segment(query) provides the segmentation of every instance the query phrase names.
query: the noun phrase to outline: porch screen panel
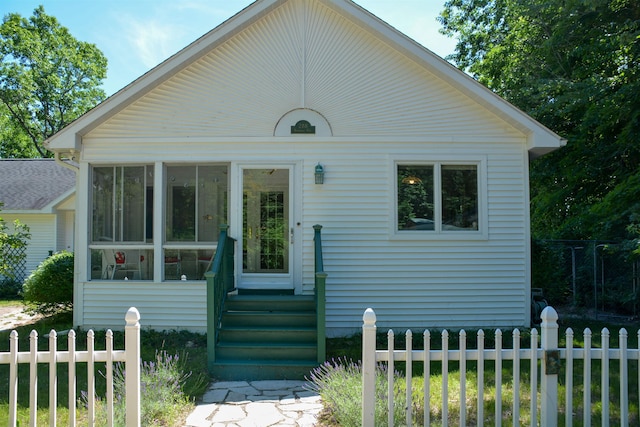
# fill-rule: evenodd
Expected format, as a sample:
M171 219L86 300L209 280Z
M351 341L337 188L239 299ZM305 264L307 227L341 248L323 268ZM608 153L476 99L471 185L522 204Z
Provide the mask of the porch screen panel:
M145 241L145 222L146 218L145 211L145 167L133 167L123 168L122 177L123 184L122 186L123 192L121 200L122 206L121 211L125 216L121 222L122 226L122 240L129 242L140 242Z
M92 241L113 241L115 236L114 231L114 196L115 192L114 167L97 167L93 169L92 196Z
M92 166L91 207L90 256L91 262L89 276L90 280L153 280L153 195L154 169L152 165L136 165L134 166Z
M148 194L153 194L153 169L149 166L114 166L112 167L94 167L92 182L92 230L91 234L93 242L145 242L149 237L146 232L146 222L152 218L152 203L148 203Z
M167 167L166 219L166 242L215 242L218 237L220 224L227 223L227 167L222 165L190 165L186 166L173 166Z
M203 280L205 271L210 268L220 230L220 225L228 223L227 215L228 185L228 166L220 164L203 165L191 164L167 166L165 177L165 237L163 246L164 280L180 280L184 277L188 280Z

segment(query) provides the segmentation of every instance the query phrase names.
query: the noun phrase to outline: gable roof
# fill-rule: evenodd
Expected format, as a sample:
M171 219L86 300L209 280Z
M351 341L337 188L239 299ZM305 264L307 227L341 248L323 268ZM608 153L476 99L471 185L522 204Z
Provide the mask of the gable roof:
M45 211L49 209L55 204L72 194L75 189L76 176L74 172L57 164L53 159L9 159L0 161L0 203L4 204L0 208L0 212L5 211Z
M280 7L288 3L321 4L393 48L496 116L505 121L526 136L529 151L534 155L543 154L564 145L563 139L444 60L353 2L349 0L258 0L153 69L123 89L46 141L47 147L51 150L73 158L80 150L83 137L175 75Z

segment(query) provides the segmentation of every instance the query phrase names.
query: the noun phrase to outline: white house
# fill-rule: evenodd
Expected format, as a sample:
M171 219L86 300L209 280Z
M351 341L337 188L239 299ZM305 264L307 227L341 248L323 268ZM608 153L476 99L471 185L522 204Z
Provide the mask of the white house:
M52 159L1 159L0 164L0 216L12 232L14 220L18 219L29 227L31 236L28 242L24 267L15 272L18 280L24 279L45 259L53 253L63 250L74 252L75 183L76 175L73 171L58 164Z
M229 224L229 235L235 239L234 286L240 290L278 290L297 295L314 295L313 225L321 224L326 284L326 334L339 335L359 330L364 309L374 307L380 327L509 327L529 324L530 309L529 159L560 147L564 140L442 59L349 0L259 0L145 74L48 140L47 145L60 161L77 168L75 324L90 327L113 327L131 305L141 310L143 327L205 331L207 326L207 286L203 276L217 247L220 224Z

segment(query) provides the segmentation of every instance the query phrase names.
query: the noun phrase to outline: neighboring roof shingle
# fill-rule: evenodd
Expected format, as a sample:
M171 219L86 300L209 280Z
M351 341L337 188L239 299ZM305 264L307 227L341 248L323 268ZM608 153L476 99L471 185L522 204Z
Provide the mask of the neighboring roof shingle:
M0 163L0 204L0 210L40 210L70 190L75 187L75 175L73 171L59 165L52 159L2 159Z

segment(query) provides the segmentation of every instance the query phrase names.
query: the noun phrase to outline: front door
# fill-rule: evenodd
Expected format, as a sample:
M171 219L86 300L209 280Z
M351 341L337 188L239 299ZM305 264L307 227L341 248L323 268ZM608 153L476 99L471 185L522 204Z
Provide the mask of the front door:
M293 238L291 177L294 169L290 166L266 167L240 167L242 194L241 208L242 216L242 240L239 245L242 253L238 287L248 289L293 289L292 270L291 272Z

